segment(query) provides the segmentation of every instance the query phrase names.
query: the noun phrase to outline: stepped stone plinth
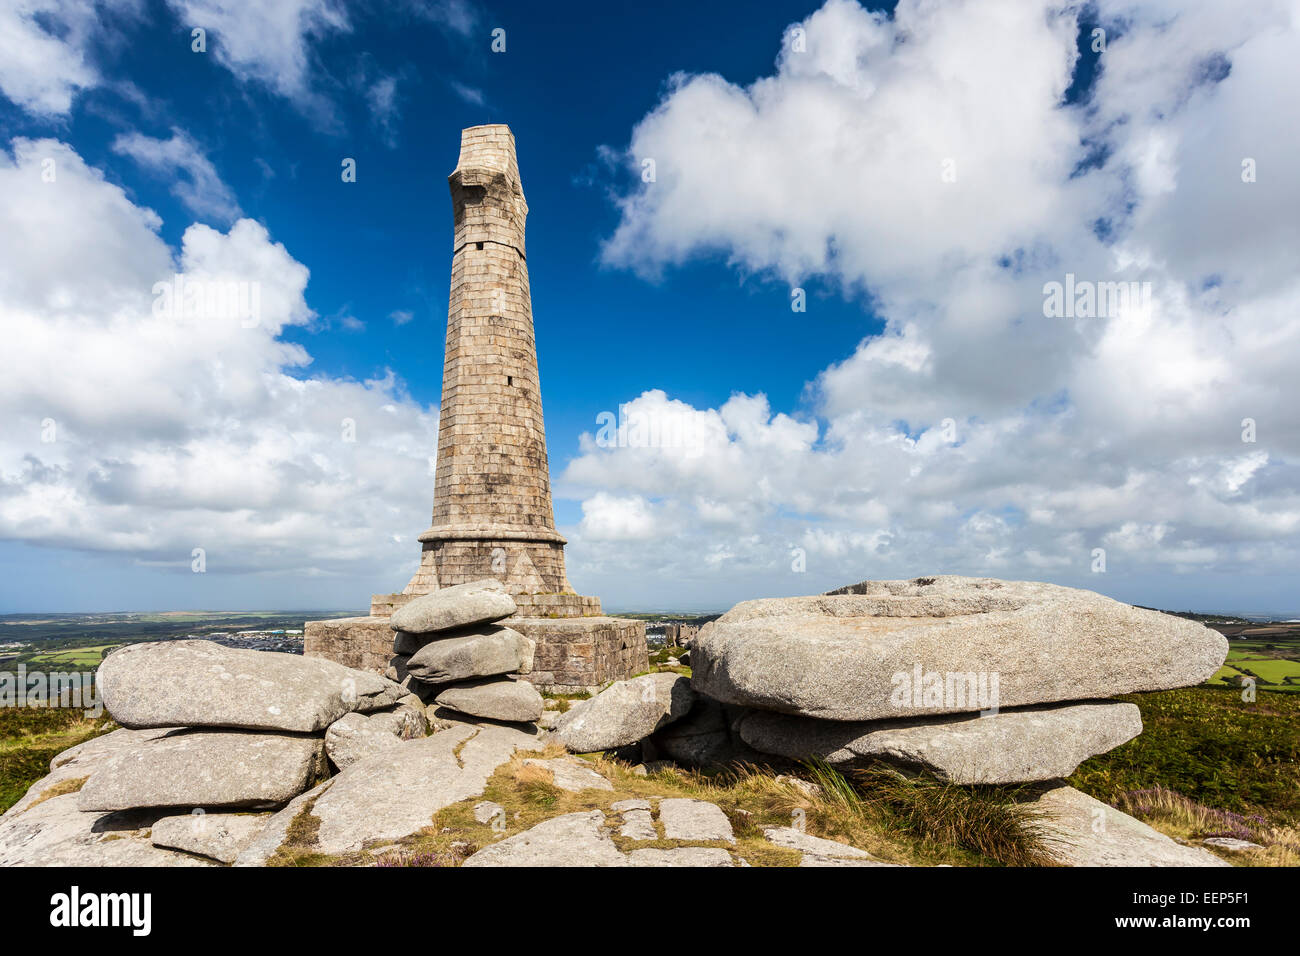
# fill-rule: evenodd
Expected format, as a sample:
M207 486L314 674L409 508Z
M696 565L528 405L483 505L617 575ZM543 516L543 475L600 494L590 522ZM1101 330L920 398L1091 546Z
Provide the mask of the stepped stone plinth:
M372 596L370 617L307 623L304 652L382 671L391 656L390 614L410 600L438 589L492 577L503 582L520 610L508 623L537 642L541 663L529 679L544 687L590 689L648 668L644 623L603 617L599 598L578 595L567 581L563 539L554 525L525 244L526 203L520 179L513 135L506 125L486 125L463 130L458 164L449 178L454 217L451 281L431 527L418 536L422 546L419 566L402 592Z

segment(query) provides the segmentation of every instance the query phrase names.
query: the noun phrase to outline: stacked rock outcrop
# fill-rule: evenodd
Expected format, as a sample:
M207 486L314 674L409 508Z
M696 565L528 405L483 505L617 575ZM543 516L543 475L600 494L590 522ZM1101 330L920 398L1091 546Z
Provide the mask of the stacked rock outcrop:
M683 764L706 765L753 758L821 759L838 766L883 759L960 784L1011 784L1065 778L1084 760L1119 746L1142 732L1138 706L1108 699L1111 695L1195 685L1211 677L1226 656L1226 639L1196 622L1123 604L1092 592L1039 583L941 576L903 581L865 582L822 595L743 602L701 630L692 645L693 677L659 673L619 684L563 715L554 731L576 753L640 745L644 760L663 755Z
M1193 621L1126 605L1091 592L1042 583L941 576L903 581L869 581L817 596L744 602L704 628L692 647L694 690L722 703L748 708L730 725L743 743L761 752L794 759L820 758L837 765L881 758L925 770L954 783L985 784L1038 781L1067 776L1086 758L1117 747L1142 731L1137 706L1105 699L1112 695L1188 686L1206 681L1224 661L1228 645L1221 635Z
M471 717L519 723L535 722L542 716L543 700L539 692L521 676L531 671L534 648L533 641L500 622L515 614L517 605L499 581L489 579L433 591L410 602L394 612L389 623L396 633L389 677L399 680L425 702Z
M322 660L230 648L200 639L130 645L111 654L100 667L97 680L107 711L128 730L166 730L119 752L89 775L77 798L82 811L109 811L148 808L260 809L280 807L330 773L326 762L332 727L344 717L390 727L390 737L424 735L423 712L394 681Z

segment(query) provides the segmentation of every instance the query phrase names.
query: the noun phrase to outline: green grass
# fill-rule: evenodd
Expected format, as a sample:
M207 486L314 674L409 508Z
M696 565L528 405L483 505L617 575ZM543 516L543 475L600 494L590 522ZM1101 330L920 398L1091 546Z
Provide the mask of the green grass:
M1260 690L1254 703L1242 702L1240 690L1204 686L1121 697L1140 706L1144 728L1140 736L1116 749L1085 761L1070 779L1070 784L1114 806L1128 793L1159 786L1174 790L1203 806L1241 813L1259 813L1281 827L1300 824L1300 697Z
M107 717L91 720L86 718L80 710L42 707L0 708L0 812L5 811L20 799L31 785L49 773L49 764L52 758L63 751L109 730L113 726Z

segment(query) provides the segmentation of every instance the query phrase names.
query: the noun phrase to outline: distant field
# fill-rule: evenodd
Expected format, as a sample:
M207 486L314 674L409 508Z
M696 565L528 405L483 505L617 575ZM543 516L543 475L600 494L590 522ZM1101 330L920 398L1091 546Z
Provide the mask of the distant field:
M1257 690L1262 693L1300 694L1300 625L1284 623L1266 624L1209 624L1229 639L1229 648L1225 664L1208 683L1214 687L1239 686L1242 678L1255 678Z
M104 649L131 643L189 638L203 639L211 636L247 630L262 631L301 631L306 621L351 616L358 612L324 611L273 611L227 612L179 611L82 614L0 615L0 643L19 642L26 646L3 651L1 669L12 670L20 664L30 668L97 669Z
M60 666L76 668L93 668L98 666L104 655L104 651L120 646L116 643L78 647L40 653L27 658L26 663L29 667L34 666L55 667Z
M1288 659L1266 658L1264 659L1250 659L1235 661L1234 665L1237 669L1250 673L1263 680L1273 684L1282 684L1289 678L1300 678L1300 662Z

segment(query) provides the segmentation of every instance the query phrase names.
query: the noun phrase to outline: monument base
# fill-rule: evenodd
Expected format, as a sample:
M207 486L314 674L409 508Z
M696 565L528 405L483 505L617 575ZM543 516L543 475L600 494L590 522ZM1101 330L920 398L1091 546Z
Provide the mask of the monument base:
M517 617L564 618L595 617L603 614L599 598L571 593L521 593L512 595L519 610ZM395 610L427 592L397 593L372 595L370 616L391 616Z
M323 658L356 669L384 674L394 655L393 649L394 633L389 624L389 616L372 616L344 618L307 622L304 626L304 656Z
M575 618L512 617L503 623L536 642L532 672L523 676L540 690L564 694L597 693L614 681L624 680L649 669L645 622L604 616Z
M624 680L649 669L644 621L600 616L515 616L501 622L536 642L532 672L522 676L543 691L558 693L596 693L614 681ZM325 658L352 668L383 674L394 657L392 647L394 635L386 615L369 616L306 622L304 629L304 656ZM598 598L581 598L595 603L599 610ZM527 609L535 612L546 605Z

